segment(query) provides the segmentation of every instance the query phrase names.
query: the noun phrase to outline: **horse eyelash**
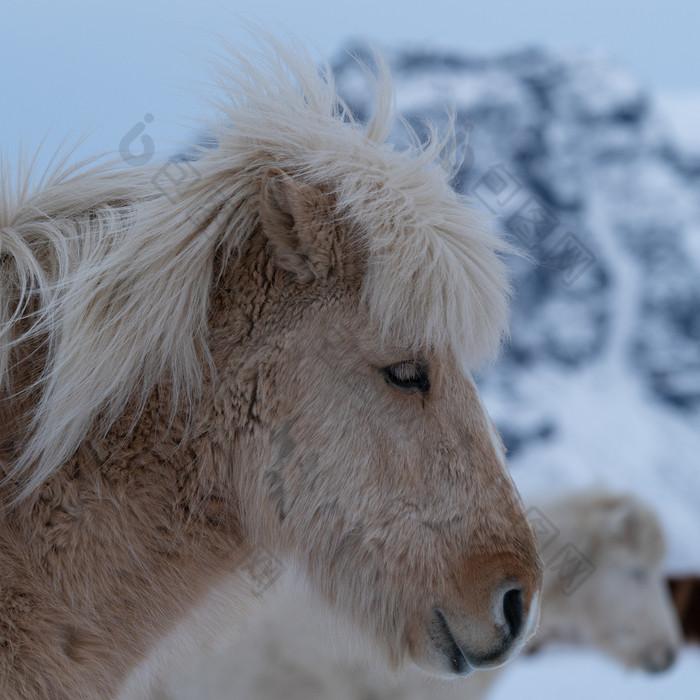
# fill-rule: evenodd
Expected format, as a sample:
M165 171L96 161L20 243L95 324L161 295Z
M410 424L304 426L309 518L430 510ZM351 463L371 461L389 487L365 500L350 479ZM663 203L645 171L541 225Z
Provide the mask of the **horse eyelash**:
M406 360L385 367L381 370L387 383L402 391L409 393L422 392L426 392L430 388L429 373L429 368L426 362L419 360Z

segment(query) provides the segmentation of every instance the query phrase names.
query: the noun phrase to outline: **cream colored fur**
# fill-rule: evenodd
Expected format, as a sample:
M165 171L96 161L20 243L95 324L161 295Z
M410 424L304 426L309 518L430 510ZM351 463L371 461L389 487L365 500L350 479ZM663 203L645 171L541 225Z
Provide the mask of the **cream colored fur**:
M505 247L451 189L445 172L433 164L443 143L400 153L384 142L392 121L392 95L385 67L379 62L378 112L367 128L351 121L338 99L327 70L321 74L303 50L273 42L256 53L234 55L219 71L218 114L207 127L219 147L201 150L181 183L159 177L159 166L129 170L106 166L81 171L60 165L42 179L21 171L14 180L3 164L0 210L0 506L0 687L6 700L102 700L139 688L172 648L191 649L233 590L238 612L253 594L246 587L246 563L262 551L301 571L316 594L372 641L388 667L415 666L430 674L451 675L503 663L524 645L536 623L542 568L534 536L505 463L504 450L467 368L496 351L504 329L508 287L499 251Z
M370 697L376 700L476 700L485 696L502 671L478 671L469 678L451 681L430 679L408 670L392 677L355 635L351 626L333 614L290 575L266 595L266 605L241 628L232 642L225 636L209 646L210 653L181 672L163 676L152 700L361 700ZM561 531L545 552L551 554L570 542L595 566L595 572L569 595L565 594L567 582L558 569L545 572L542 615L534 646L558 640L593 647L628 667L657 671L666 669L682 644L678 621L666 587L663 569L664 540L658 522L649 507L632 496L595 490L536 501L538 507ZM545 545L551 535L542 533Z
M219 120L203 125L219 145L216 149L199 148L192 178L185 191L153 181L161 165L135 169L65 167L65 163L39 178L31 165L13 178L6 162L0 172L0 251L3 267L0 312L0 374L6 388L11 349L27 339L51 339L29 438L12 469L12 478L25 477L24 494L50 476L81 442L98 413L105 431L133 398L142 403L165 372L172 381L175 404L193 405L199 399L203 368L210 362L205 322L216 251L223 250L224 259L237 256L258 223L258 190L262 176L272 167L295 173L308 183L332 190L338 222L348 222L369 259L361 293L378 325L379 339L415 349L431 346L456 352L470 367L494 355L506 327L508 288L504 266L495 253L506 248L447 184L448 174L434 164L450 137L410 151L396 152L384 142L394 122L393 95L387 67L378 60L377 112L367 127L355 124L337 96L328 65L320 75L310 57L298 47L291 49L276 44L274 52L260 53L258 63L235 54L220 69Z

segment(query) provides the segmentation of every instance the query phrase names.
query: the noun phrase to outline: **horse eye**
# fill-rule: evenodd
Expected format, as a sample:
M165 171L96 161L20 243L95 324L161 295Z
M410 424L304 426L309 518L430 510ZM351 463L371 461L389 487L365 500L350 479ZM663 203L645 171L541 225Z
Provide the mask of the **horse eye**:
M629 571L629 575L636 581L641 582L645 580L646 576L646 572L643 568L639 567L635 567Z
M407 393L422 392L426 392L429 388L429 367L425 362L419 361L403 361L386 367L381 370L387 383Z

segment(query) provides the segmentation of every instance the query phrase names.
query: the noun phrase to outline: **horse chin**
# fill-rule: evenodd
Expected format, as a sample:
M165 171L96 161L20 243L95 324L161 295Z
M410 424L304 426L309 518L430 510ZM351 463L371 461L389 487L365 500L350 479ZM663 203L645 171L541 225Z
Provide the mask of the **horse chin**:
M621 656L620 660L623 665L630 670L640 670L650 674L664 673L674 665L679 650L674 645L663 643L648 645L646 648L636 651L627 657Z
M434 608L418 654L413 654L413 660L419 667L433 675L452 678L469 676L476 670L496 668L503 665L520 653L526 644L533 636L538 626L540 611L539 592L533 596L527 616L519 614L519 624L496 624L492 631L496 631L497 635L484 644L484 638L473 638L471 633L480 626L472 620L466 626L460 616L446 615L440 608ZM511 612L515 615L515 606ZM503 596L498 596L499 603Z
M432 676L447 679L453 679L457 677L465 677L470 675L476 670L469 662L463 654L457 649L452 653L445 654L443 651L428 642L420 654L412 655L412 661L421 671Z
M649 649L643 654L641 666L648 673L656 674L665 672L671 668L674 664L677 656L677 649L669 645L659 645Z

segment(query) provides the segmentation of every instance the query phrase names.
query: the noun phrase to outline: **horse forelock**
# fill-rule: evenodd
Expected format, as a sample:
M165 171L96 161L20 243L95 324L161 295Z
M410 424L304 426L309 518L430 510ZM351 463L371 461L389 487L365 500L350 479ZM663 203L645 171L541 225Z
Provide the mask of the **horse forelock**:
M496 355L507 326L509 286L505 268L498 254L511 249L490 230L486 219L475 212L449 185L450 174L437 164L449 160L455 141L451 122L442 138L433 131L430 140L399 152L385 142L395 123L394 96L389 70L381 58L375 55L374 115L366 126L356 124L335 90L330 67L318 72L309 56L278 46L278 62L243 63L242 69L227 77L228 84L240 87L234 99L219 104L237 130L213 126L211 130L220 145L218 160L222 164L248 153L247 159L261 170L270 166L266 159L272 155L276 167L296 173L309 183L329 189L336 201L336 215L361 232L361 241L369 256L362 295L379 327L382 340L415 349L432 346L452 350L472 367Z
M449 175L434 163L449 148L450 136L399 152L385 142L394 122L393 93L386 65L376 58L376 112L367 126L356 124L336 92L328 65L320 72L311 57L298 47L276 43L253 62L237 52L218 72L217 118L203 125L217 143L217 149L199 147L195 161L173 166L189 173L188 187L163 185L162 166L126 171L101 170L81 173L59 168L29 192L29 175L2 204L0 227L3 278L0 329L5 341L0 352L0 371L5 379L11 375L11 353L18 343L33 337L48 339L46 366L38 382L40 394L32 419L29 439L10 476L25 478L25 494L51 475L82 441L99 413L106 429L131 401L142 402L165 373L171 377L173 405L197 401L207 356L206 319L217 250L226 258L237 255L258 226L259 185L268 168L279 168L332 193L337 219L357 233L368 257L361 295L384 341L410 349L447 348L473 366L496 353L506 328L508 281L499 253L508 249L449 186ZM1 181L10 180L4 166Z

